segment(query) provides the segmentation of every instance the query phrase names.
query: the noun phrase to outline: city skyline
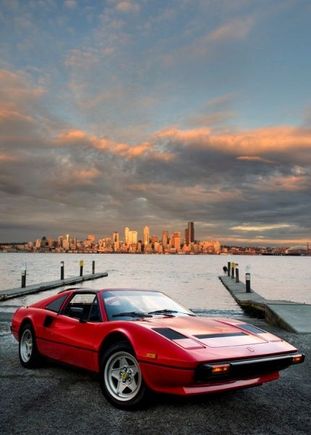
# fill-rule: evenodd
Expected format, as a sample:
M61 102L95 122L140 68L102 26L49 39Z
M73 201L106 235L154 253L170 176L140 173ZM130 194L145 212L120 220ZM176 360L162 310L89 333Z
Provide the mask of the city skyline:
M2 0L0 17L0 242L36 239L41 234L75 233L79 238L88 233L109 234L126 223L130 229L149 227L158 235L164 227L169 232L184 230L184 222L195 221L195 237L199 240L217 239L228 245L292 246L308 243L311 233L311 96L310 91L311 59L309 52L311 3L305 0L218 0L174 0L168 1L122 0L49 0L36 2L29 0Z
M311 255L310 246L310 242L306 241L299 245L288 245L284 244L275 246L258 244L247 244L243 245L235 244L227 244L214 238L200 240L195 238L195 222L189 221L185 226L183 231L176 231L176 229L171 232L163 228L160 235L150 231L150 227L146 225L139 231L124 225L121 231L114 230L112 234L98 235L90 233L86 236L80 238L70 233L46 237L45 235L32 241L20 241L0 242L0 252L32 251L55 252L77 252L110 253L143 253L172 254L176 253L183 254L222 254L231 253L235 254L284 255Z

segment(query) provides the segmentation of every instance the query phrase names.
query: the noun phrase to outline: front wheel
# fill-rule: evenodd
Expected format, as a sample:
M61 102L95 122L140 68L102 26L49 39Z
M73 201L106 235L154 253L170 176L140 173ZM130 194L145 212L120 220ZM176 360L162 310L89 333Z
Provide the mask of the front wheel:
M36 342L35 334L32 326L29 322L22 327L20 334L19 347L19 358L21 363L23 367L30 368L34 368L38 366L41 358L39 353L37 349Z
M139 407L146 395L146 387L143 380L139 364L135 357L132 349L128 343L124 342L111 346L104 355L101 366L101 385L103 393L107 400L115 406L119 408L128 409L133 409Z

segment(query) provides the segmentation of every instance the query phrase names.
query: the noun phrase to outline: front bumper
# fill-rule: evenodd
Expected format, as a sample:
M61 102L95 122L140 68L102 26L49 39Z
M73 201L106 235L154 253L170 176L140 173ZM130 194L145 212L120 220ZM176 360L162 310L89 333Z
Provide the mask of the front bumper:
M291 354L249 359L234 360L200 364L195 368L184 368L164 366L156 364L146 363L141 361L140 364L144 380L150 389L157 392L181 395L190 395L211 393L253 387L268 382L279 379L279 371L293 364L298 364L292 359L300 355L302 363L304 359L304 355L296 353ZM211 367L225 364L230 364L230 371L224 375L215 375L211 373Z
M224 380L248 379L274 372L278 372L294 364L302 363L305 358L303 354L294 353L285 355L271 356L231 361L223 361L215 363L210 363L200 364L195 371L195 381L200 383L205 382ZM216 371L215 368L225 366L227 367L226 372Z

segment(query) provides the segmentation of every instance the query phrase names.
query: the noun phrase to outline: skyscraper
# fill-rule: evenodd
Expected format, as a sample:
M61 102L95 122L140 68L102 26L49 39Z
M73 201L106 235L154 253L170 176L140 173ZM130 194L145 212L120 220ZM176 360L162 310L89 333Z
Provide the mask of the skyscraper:
M189 233L188 226L185 230L185 243L188 247L189 243Z
M133 230L130 230L128 235L129 239L129 244L137 244L137 239L138 241L137 235L137 231Z
M171 247L176 249L176 251L179 251L181 246L181 239L180 232L174 232L171 237Z
M117 232L113 232L112 238L114 251L118 251L120 247L120 242L119 233Z
M162 244L163 248L166 248L168 244L169 239L169 235L168 231L163 231L162 234Z
M186 244L194 243L195 239L194 228L194 223L192 222L188 222L188 233L189 243Z
M150 228L147 226L145 226L143 232L143 238L144 244L146 247L149 243L150 239Z
M125 227L124 232L124 241L127 246L129 243L129 227Z

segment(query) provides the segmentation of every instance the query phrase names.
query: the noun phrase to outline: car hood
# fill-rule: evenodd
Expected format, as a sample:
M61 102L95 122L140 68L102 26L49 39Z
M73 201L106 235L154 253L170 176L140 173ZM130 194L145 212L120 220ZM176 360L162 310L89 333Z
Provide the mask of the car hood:
M182 317L153 318L143 322L146 327L178 343L184 347L192 347L195 341L196 343L213 348L242 345L240 346L262 344L270 342L282 341L281 339L261 329L247 323L229 319L217 318L208 318L181 316Z

